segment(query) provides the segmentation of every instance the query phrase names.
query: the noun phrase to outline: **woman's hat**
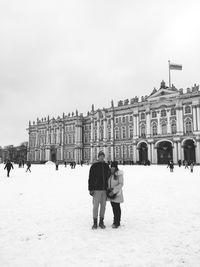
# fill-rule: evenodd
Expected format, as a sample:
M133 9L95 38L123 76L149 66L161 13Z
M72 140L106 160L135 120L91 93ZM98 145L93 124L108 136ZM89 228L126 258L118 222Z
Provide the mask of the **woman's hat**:
M111 161L111 168L114 167L114 168L118 168L118 162L117 161L113 161L112 163Z

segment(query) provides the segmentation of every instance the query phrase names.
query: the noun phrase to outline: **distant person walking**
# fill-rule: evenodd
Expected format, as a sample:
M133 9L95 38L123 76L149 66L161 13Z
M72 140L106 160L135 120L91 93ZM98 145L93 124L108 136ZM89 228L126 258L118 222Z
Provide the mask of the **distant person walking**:
M167 167L169 167L170 168L170 172L173 172L174 168L174 164L172 160L170 160Z
M178 160L178 166L181 167L182 163L182 161L180 160Z
M65 160L64 163L65 169L67 166L67 162Z
M26 172L29 172L27 171L31 172L30 167L31 167L31 163L29 162L27 162L27 167Z
M184 162L185 168L186 170L186 168L189 169L188 162L186 161Z
M14 169L13 165L10 160L8 160L4 168L5 169L7 169L7 177L9 177L11 168Z
M194 165L193 161L192 163L191 161L190 168L191 173L193 173Z
M110 175L110 169L108 164L104 161L105 157L104 151L100 151L98 154L98 161L93 164L90 168L88 184L88 189L90 194L93 198L93 224L92 229L97 229L98 225L97 224L99 205L100 205L100 216L99 227L103 229L105 228L104 222L104 218L106 205L106 201L107 195L106 197L106 192L108 185L108 179Z
M112 228L117 228L120 226L121 216L121 210L120 203L122 203L124 201L122 189L124 182L123 175L123 171L119 170L118 167L118 163L119 162L115 161L111 163L111 174L108 180L108 186L107 195L108 199L106 200L110 201L112 208L114 217L113 221Z
M57 171L59 167L59 163L57 162L56 162L56 169Z

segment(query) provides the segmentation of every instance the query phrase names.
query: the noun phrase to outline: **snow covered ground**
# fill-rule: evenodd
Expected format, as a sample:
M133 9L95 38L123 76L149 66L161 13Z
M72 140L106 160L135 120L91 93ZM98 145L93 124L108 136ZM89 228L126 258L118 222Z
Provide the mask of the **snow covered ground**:
M174 173L170 173L166 166L121 166L125 174L124 196L125 201L122 205L122 226L118 229L111 229L112 215L110 203L107 203L105 222L107 229L91 230L92 220L92 199L89 195L87 187L89 166L79 167L72 171L69 167L59 166L59 171L55 171L55 166L49 165L32 165L32 173L25 173L25 168L19 168L15 164L15 169L11 171L11 177L7 178L6 173L3 169L4 165L0 164L0 267L52 267L89 266L118 267L163 267L167 266L178 267L200 267L200 167L195 167L193 174L183 168L175 167Z

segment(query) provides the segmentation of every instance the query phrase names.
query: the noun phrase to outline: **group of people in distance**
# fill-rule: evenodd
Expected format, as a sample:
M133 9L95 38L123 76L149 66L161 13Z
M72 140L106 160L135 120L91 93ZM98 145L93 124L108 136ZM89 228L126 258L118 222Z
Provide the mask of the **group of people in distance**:
M7 177L10 177L10 173L11 169L14 169L12 162L10 160L6 160L8 161L5 163L4 169L8 170L7 171ZM26 163L27 167L26 172L29 172L27 171L31 172L30 167L31 167L31 163L29 161ZM22 165L18 166L21 167L21 166Z
M98 161L92 164L90 168L89 174L88 185L89 194L93 197L93 224L92 229L97 229L99 225L100 229L105 229L104 218L106 206L106 201L110 201L112 208L114 217L113 221L112 228L117 228L120 226L121 216L121 210L120 203L124 202L122 189L124 182L123 175L123 171L119 170L117 161L111 162L111 166L109 168L109 164L105 162L105 155L103 151L98 152ZM100 205L99 224L98 223L98 215L99 207Z
M190 170L192 174L193 172L194 166L194 162L190 162L190 164L185 160L184 159L183 164L185 166L185 170L187 168L188 170L190 166ZM170 168L170 172L173 172L174 166L174 164L172 160L170 160L167 166L168 167ZM178 166L181 167L182 165L182 161L180 160L178 160Z

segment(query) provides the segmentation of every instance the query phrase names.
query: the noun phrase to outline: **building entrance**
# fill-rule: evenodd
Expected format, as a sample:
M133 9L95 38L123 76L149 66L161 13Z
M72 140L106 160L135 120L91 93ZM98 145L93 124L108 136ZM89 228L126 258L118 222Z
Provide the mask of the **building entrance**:
M185 160L189 163L194 162L196 161L195 154L195 145L193 140L186 140L184 144L184 160Z
M167 141L163 141L158 144L157 151L158 160L158 164L168 164L170 160L173 160L172 146L171 142Z
M147 162L148 158L148 151L147 144L144 142L142 142L139 147L139 160L140 164L145 164Z
M53 148L51 150L51 161L56 162L57 158L56 157L56 150L57 149Z

